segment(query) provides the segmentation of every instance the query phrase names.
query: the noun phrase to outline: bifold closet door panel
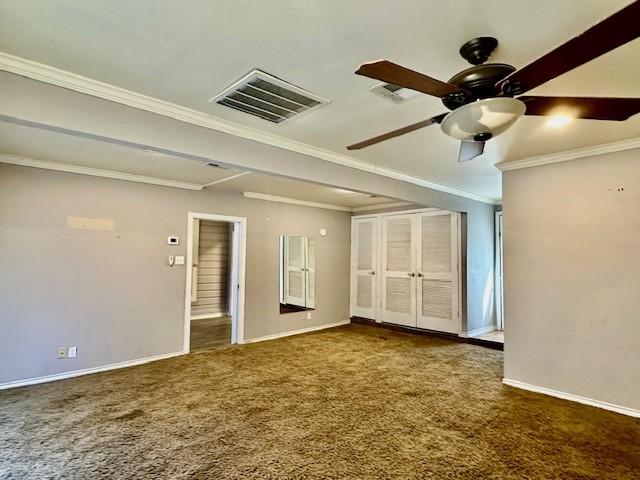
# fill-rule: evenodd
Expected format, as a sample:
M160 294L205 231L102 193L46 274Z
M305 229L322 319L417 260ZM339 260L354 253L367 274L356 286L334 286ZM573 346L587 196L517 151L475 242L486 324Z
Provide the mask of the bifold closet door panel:
M354 219L352 223L353 233L351 268L351 315L376 320L377 300L378 301L376 276L378 265L378 251L379 223L378 218L366 218L364 219Z
M417 268L417 327L422 328L459 334L460 328L458 305L458 214L446 212L427 212L418 215L419 242Z
M382 217L382 265L380 279L381 307L380 317L383 322L393 323L408 326L416 326L416 279L414 270L415 258L415 240L413 216L409 214Z

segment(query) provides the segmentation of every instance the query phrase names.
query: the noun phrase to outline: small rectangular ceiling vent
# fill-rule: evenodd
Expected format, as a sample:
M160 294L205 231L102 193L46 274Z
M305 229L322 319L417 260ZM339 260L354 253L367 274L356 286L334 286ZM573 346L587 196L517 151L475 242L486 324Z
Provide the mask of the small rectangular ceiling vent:
M264 72L256 69L211 98L209 101L252 115L273 123L280 124L327 103L330 101L293 85Z
M421 93L416 91L390 83L383 83L371 87L370 90L374 93L390 100L396 103L402 103L415 97Z

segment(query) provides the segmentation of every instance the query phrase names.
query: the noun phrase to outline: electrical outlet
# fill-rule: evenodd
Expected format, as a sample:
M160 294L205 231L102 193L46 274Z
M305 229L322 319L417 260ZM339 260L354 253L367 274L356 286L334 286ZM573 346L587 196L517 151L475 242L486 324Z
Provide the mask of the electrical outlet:
M57 358L59 359L66 358L67 356L67 349L64 347L61 347L57 348Z
M77 355L77 346L72 346L68 348L68 358L75 358Z
M311 311L307 311L306 314L306 320L311 320Z

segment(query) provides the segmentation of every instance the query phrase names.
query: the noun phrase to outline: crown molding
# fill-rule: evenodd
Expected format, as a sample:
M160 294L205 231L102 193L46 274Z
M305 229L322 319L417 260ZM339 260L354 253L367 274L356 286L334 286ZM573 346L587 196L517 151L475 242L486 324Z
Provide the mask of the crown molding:
M131 91L23 58L0 52L0 69L18 75L86 94L202 127L211 129L310 156L337 164L360 170L442 192L489 204L498 204L499 200L438 184L390 169L380 167L354 158L280 136L211 116L205 113Z
M414 205L410 202L396 201L398 202L390 202L377 204L367 205L358 207L354 207L350 210L353 212L363 212L377 210Z
M507 171L533 167L585 158L599 155L631 150L640 148L640 137L621 141L591 146L543 155L529 157L517 160L495 164L497 168L502 171Z
M238 173L215 180L204 185L202 186L204 187L208 187L229 181L249 174L253 172L248 171L244 171L239 173Z
M297 205L331 210L349 212L353 210L349 207L310 201L301 200L292 198L271 195L253 192L243 192L243 196L247 198L260 200L281 203Z
M160 178L138 175L129 173L83 166L34 159L15 155L4 154L0 154L0 163L4 163L35 168L79 174L128 181L192 190L201 190L205 187L203 185Z
M16 155L0 153L0 163L84 175L149 184L192 190L202 190L206 187L225 182L251 173L252 172L241 172L204 185L190 183L155 177L151 177L116 171L35 159ZM354 208L331 204L296 199L253 192L243 192L244 197L258 200L289 204L347 212L357 212L364 208L373 209L368 207L358 207ZM395 202L384 204L380 204L369 207L386 208L390 206L407 205L407 202Z

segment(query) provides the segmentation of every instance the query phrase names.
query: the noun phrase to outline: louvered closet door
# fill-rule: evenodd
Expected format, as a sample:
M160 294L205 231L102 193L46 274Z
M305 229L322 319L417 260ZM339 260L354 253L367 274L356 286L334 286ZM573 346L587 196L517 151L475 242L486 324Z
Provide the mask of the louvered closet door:
M285 243L285 269L286 273L285 284L285 300L287 304L305 307L306 286L305 275L305 238L300 236L287 236Z
M351 277L351 315L376 320L377 292L376 272L378 260L378 218L366 218L364 219L354 219L352 225L353 230Z
M382 268L380 277L381 303L381 321L408 326L416 326L416 279L414 270L415 260L415 246L413 230L413 215L408 215L382 216Z
M458 308L458 214L447 212L430 212L417 215L419 235L417 289L417 327L422 328L453 333L460 333L460 322Z

